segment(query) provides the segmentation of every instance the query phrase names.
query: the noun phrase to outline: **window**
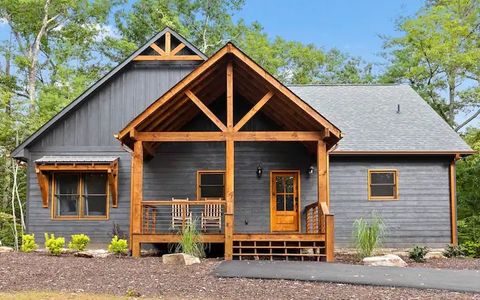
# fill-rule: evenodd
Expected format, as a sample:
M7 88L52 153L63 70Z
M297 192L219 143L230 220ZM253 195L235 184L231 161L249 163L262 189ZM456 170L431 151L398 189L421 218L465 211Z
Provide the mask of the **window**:
M108 201L109 197L107 183L107 173L63 173L53 174L53 218L59 218L88 219L97 218L106 219L108 215Z
M368 192L369 200L394 200L398 199L398 174L397 170L368 170Z
M198 186L197 191L197 195L198 199L213 198L220 199L218 198L225 199L225 194L224 179L225 175L224 171L198 171L197 176L197 184Z

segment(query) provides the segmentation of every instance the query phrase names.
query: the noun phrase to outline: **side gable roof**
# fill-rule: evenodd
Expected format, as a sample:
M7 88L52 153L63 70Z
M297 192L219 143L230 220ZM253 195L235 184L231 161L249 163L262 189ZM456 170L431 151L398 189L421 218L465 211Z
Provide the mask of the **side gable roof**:
M125 67L148 48L168 32L183 44L191 51L205 60L208 57L182 36L167 26L166 28L156 34L151 38L142 46L135 51L123 61L92 85L58 113L24 141L16 148L12 152L12 157L21 159L23 154L23 150L31 144L45 132L49 128L82 103L91 94L111 78Z
M408 85L291 85L291 89L316 109L320 111L328 118L340 126L344 135L338 146L332 153L337 154L392 154L396 153L413 154L470 154L475 153L453 129Z

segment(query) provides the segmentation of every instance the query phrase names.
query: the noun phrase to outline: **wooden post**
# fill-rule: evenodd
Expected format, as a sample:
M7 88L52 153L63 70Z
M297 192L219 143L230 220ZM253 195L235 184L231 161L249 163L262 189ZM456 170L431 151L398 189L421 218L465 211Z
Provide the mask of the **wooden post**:
M233 131L233 65L231 61L229 61L227 65L227 76L226 80L227 80L226 94L227 102L227 125L228 129L232 129L229 131Z
M328 173L327 175L328 166L326 146L322 140L317 141L317 182L318 220L318 224L319 232L324 233L325 229L325 213L322 209L322 202L328 204L327 200L328 194Z
M457 219L456 196L456 164L455 159L453 159L450 164L449 172L450 194L450 209L451 237L451 244L456 245L458 245L457 228Z
M142 234L142 207L141 202L143 199L143 146L142 141L135 141L134 146L134 150L132 160L131 181L132 179L131 204L131 225L130 223L131 231L131 235ZM136 257L140 257L140 243L137 242L135 238L131 238L131 243L132 256Z
M329 214L325 216L325 239L326 261L329 262L333 262L334 260L334 216L330 214Z
M226 159L225 174L225 190L226 198L225 221L225 255L224 253L225 260L232 260L233 254L233 242L234 220L234 141L231 135L226 140L226 148L225 155ZM234 132L233 115L233 66L230 60L227 65L226 87L227 107L227 132Z
M226 169L225 188L226 198L225 221L225 260L231 260L233 252L234 209L234 141L230 139L226 141Z

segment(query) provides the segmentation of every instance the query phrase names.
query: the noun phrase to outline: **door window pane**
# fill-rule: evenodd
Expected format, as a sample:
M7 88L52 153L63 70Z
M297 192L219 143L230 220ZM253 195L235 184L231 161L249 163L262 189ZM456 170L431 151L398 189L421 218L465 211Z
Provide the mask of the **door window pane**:
M276 192L278 193L282 193L284 192L283 181L283 177L279 176L277 176L275 177L276 183Z
M284 196L283 194L281 195L277 195L276 198L276 210L279 211L284 211Z
M294 195L286 195L285 197L285 201L286 211L294 211Z
M286 190L287 193L293 193L294 191L294 177L292 176L287 176L283 178L285 178Z

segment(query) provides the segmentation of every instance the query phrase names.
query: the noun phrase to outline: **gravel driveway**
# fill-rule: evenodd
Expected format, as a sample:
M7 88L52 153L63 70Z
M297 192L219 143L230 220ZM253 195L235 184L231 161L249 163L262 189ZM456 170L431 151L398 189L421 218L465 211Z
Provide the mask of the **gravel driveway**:
M158 257L130 258L113 258L99 259L79 258L68 255L57 257L40 254L7 253L0 255L0 292L9 292L34 290L39 291L82 292L124 295L130 288L142 295L153 297L159 296L163 298L228 299L420 299L480 299L480 294L473 294L428 290L364 286L279 280L233 279L219 279L210 274L221 261L213 259L204 260L201 264L187 267L165 266Z

